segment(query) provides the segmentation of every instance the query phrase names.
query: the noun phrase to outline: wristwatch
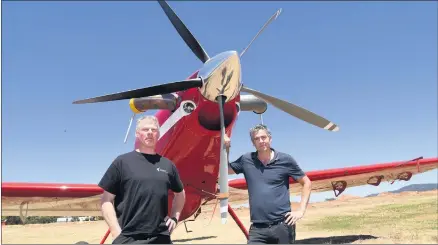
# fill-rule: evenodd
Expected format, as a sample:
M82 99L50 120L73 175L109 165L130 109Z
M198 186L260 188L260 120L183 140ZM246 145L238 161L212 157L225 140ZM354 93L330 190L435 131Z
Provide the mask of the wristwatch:
M178 220L174 217L170 218L175 221L176 225L178 222Z

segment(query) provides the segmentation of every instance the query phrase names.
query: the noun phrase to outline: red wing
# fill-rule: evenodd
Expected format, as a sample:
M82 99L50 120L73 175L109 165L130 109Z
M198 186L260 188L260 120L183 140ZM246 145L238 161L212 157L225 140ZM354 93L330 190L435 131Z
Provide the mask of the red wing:
M103 191L98 185L75 184L22 183L2 183L2 216L101 216L100 205L100 196ZM438 167L438 158L432 158L415 161L380 164L365 166L314 171L306 173L312 181L312 191L317 192L328 191L334 189L333 185L337 186L340 195L342 188L375 183L379 176L383 176L381 181L390 181L399 179L404 180L409 180L412 175L420 173L434 169ZM247 189L246 183L244 179L237 179L229 182L230 187L240 189ZM291 179L291 193L299 193L301 189L300 185Z
M100 197L103 191L98 185L75 184L31 183L2 183L2 215L5 216L90 216L101 216L100 205Z
M336 190L335 195L339 195L344 191L346 187L351 187L369 184L378 186L381 181L388 181L403 180L407 181L414 175L438 168L438 158L434 158L424 159L420 158L405 162L398 162L378 164L362 166L323 170L307 172L306 174L312 182L312 192L319 192ZM229 180L229 186L233 188L240 189L247 189L246 180L244 179ZM301 185L290 178L290 192L296 194L301 192Z

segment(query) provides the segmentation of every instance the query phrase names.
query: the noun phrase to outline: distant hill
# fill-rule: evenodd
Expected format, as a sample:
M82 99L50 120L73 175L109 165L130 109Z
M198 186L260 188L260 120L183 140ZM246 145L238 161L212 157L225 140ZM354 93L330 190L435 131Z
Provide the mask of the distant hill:
M438 188L438 183L431 183L429 184L412 184L393 191L389 191L389 193L400 193L410 191L416 191L420 192L433 190L437 190ZM377 196L378 194L379 193L375 193L367 196L368 197Z

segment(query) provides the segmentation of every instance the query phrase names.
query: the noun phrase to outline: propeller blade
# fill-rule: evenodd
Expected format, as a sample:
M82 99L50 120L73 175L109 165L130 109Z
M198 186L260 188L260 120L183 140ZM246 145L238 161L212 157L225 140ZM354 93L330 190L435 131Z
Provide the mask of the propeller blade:
M259 31L256 35L248 45L242 52L240 55L241 58L246 51L251 45L256 38L262 33L271 22L277 19L280 14L282 10L281 8L275 12L273 16L269 19Z
M161 94L166 94L185 90L191 88L198 87L202 87L203 83L202 78L193 79L163 84L150 87L142 88L128 91L112 94L92 98L76 101L74 101L73 104L79 104L90 103L111 101L128 99L144 97Z
M220 112L221 136L220 159L219 184L220 194L219 192L220 208L221 221L223 225L227 222L228 206L228 197L229 193L228 186L228 164L227 155L224 138L225 134L225 127L223 109L224 104L225 100L225 97L219 95L218 101Z
M266 102L271 104L277 108L289 114L309 123L321 128L331 131L339 131L339 127L335 124L322 117L315 114L305 109L282 100L262 93L252 89L242 86L241 91L249 93L266 101Z
M207 53L193 35L184 24L181 20L167 3L166 1L159 0L158 2L169 19L179 34L185 42L197 57L204 63L210 59L209 55Z

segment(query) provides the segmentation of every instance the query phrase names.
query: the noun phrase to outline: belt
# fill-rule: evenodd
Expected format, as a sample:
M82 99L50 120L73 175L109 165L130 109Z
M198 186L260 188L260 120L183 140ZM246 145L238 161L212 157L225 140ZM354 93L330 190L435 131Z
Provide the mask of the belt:
M251 225L257 228L267 228L284 222L285 220L286 219L283 219L279 220L271 222L255 223L254 223Z

